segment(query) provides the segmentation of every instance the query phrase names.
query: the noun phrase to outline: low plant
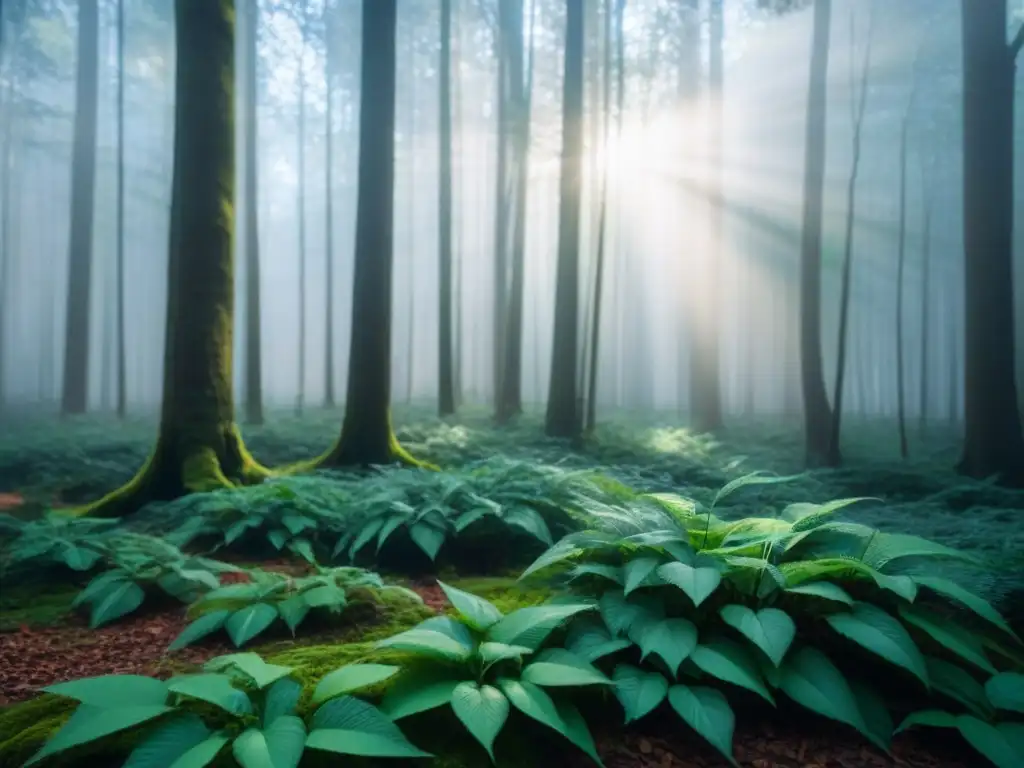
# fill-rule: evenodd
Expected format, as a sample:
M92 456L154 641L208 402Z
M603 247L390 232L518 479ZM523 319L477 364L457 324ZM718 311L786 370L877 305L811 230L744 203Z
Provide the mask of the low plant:
M94 567L105 554L107 542L116 521L69 517L51 512L40 518L26 521L5 514L0 516L0 531L5 541L0 549L0 573L18 565L63 566L75 571L84 572Z
M439 582L457 615L432 617L411 629L376 643L377 648L398 650L410 655L410 664L385 695L380 707L393 721L449 704L457 718L494 761L494 741L507 722L512 708L561 734L600 764L591 734L577 707L565 693L581 686L612 686L613 682L584 658L562 647L541 648L550 635L569 618L596 608L591 602L551 603L518 609L506 615L487 600ZM330 675L319 684L330 692Z
M90 626L94 628L128 615L140 607L149 593L160 592L186 603L194 602L203 592L220 587L222 573L240 573L239 568L208 558L188 555L171 543L156 537L140 534L122 533L108 542L105 553L112 568L97 575L76 597L72 606L86 605L90 606Z
M952 725L1000 768L1024 764L1024 751L1008 742L1020 735L1020 724L998 721L997 710L1020 706L1019 696L993 699L988 687L1003 692L1015 678L1000 677L994 659L1010 670L1017 668L1023 644L990 603L941 577L918 573L907 566L945 559L974 562L968 555L916 536L883 533L861 525L832 520L836 511L865 499L845 499L823 504L792 504L778 516L725 521L712 514L715 504L744 486L784 480L754 474L724 486L707 510L693 500L661 493L613 505L593 503L586 510L595 522L591 529L565 537L525 571L524 578L542 572L561 579L578 597L598 600L599 613L572 620L565 646L580 657L608 668L628 723L649 714L667 700L680 717L731 762L735 715L722 690L741 691L772 706L779 692L811 711L854 727L885 751L896 729L891 711L904 704L887 701L874 684L882 675L847 676L834 661L847 655L850 643L889 667L882 673L902 681L907 705L933 704L937 697L960 708L957 715L913 714L901 725Z
M241 647L259 635L280 619L285 623L293 635L312 610L338 615L353 602L368 597L367 591L401 591L411 599L421 601L418 595L401 587L385 585L378 574L355 567L321 568L318 574L295 578L278 573L256 570L248 571L249 582L221 586L206 593L189 610L195 618L168 647L172 651L185 647L223 628L236 647Z
M350 665L334 672L333 695L306 720L297 713L302 687L291 675L292 668L265 663L257 654L245 653L215 658L206 664L202 673L177 676L165 681L138 675L108 675L65 682L44 688L45 692L77 700L80 704L70 719L25 765L31 765L70 749L97 744L129 729L144 728L125 765L131 768L152 768L171 765L201 768L214 762L229 745L235 761L242 768L297 768L306 750L361 756L408 758L431 756L412 745L393 722L368 702L346 695L381 679L380 665Z

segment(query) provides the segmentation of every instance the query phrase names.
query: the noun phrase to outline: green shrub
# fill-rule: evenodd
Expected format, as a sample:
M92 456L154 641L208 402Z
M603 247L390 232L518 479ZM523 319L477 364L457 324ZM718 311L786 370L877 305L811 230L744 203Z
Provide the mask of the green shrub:
M895 730L889 703L872 684L880 675L845 676L827 651L857 646L871 659L889 664L884 673L901 681L911 706L934 705L937 696L961 711L958 715L913 714L901 725L955 725L981 753L1001 767L1024 764L1024 750L1004 745L1021 733L1020 723L997 722L996 710L1021 709L1020 695L1003 695L1020 676L1001 677L990 655L1012 668L1023 644L989 603L944 578L896 570L936 559L974 560L965 554L915 536L881 533L865 526L829 520L837 510L864 499L847 499L824 504L792 504L778 517L723 521L690 499L660 493L613 505L592 503L587 509L595 522L593 529L566 536L525 571L524 577L540 572L561 578L578 597L598 600L599 614L572 620L565 646L579 656L609 668L628 722L641 718L667 701L685 722L731 761L734 712L720 688L742 692L773 705L779 692L811 711L854 727L885 751ZM784 480L749 475L722 488L710 506L746 485Z
M48 567L57 565L81 572L91 570L104 555L115 521L73 518L51 512L38 519L26 521L5 514L0 516L0 574L16 566L33 566Z

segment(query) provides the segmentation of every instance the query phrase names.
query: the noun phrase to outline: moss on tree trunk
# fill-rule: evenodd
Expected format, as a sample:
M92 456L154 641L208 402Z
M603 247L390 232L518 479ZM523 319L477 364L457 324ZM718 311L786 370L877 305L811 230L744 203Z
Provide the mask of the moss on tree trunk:
M234 421L232 366L234 299L233 227L234 221L234 0L176 0L177 60L175 147L170 240L163 404L158 439L152 456L131 482L81 511L93 515L118 517L150 501L169 499L190 492L206 491L260 481L269 474L247 452Z

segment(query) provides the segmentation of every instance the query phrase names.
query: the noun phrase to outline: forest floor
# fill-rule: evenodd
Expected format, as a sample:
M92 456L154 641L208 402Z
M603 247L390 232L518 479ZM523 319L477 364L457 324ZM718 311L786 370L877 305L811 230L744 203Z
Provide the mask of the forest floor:
M848 425L844 469L806 473L786 484L766 487L730 508L730 514L751 515L781 503L859 496L879 497L885 503L852 507L844 517L887 531L912 533L983 556L997 567L991 573L957 572L962 583L1000 606L1018 627L1022 618L1020 599L1024 578L1024 495L958 477L949 470L956 458L956 437L937 425L912 441L910 461L898 460L895 427L883 421ZM0 575L0 764L15 766L39 747L40 731L29 726L48 719L46 737L69 713L36 694L39 687L74 678L115 672L168 676L235 650L221 633L169 656L166 648L188 622L181 604L158 604L96 629L70 603L89 578L4 576ZM728 480L757 469L787 474L800 473L800 431L767 422L733 427L716 441L649 420L619 416L578 451L542 437L539 421L526 417L513 427L496 429L482 413L443 423L416 409L398 409L394 416L404 447L448 470L497 456L531 464L595 470L638 489L679 493L706 503ZM7 424L0 442L0 511L25 519L92 499L130 479L149 452L155 427L146 419L119 424L103 416L61 421L29 414ZM771 719L738 717L734 756L743 768L974 768L981 760L944 732L904 733L896 737L891 755L882 754L852 731L808 714L780 709ZM331 669L370 642L412 625L431 613L449 609L435 576L506 606L529 605L543 598L516 585L514 568L456 567L440 558L436 572L396 573L381 565L386 582L406 585L422 597L424 607L385 607L373 615L311 627L297 638L269 631L246 647L274 663ZM644 720L644 728L595 728L598 749L608 768L719 768L728 764L687 728ZM256 459L273 468L316 455L335 438L342 417L339 411L310 411L302 418L272 413L268 426L242 429ZM513 743L502 734L497 743L498 766L589 765L583 756L539 758L540 750ZM212 557L299 575L309 568L302 559L220 553ZM488 765L483 752L469 744L466 757L446 757L437 766Z

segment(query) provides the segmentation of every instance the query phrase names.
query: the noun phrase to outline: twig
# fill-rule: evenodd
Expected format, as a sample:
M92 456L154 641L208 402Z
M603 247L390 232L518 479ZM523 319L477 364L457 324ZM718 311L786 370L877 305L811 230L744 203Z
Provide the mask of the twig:
M1024 50L1024 23L1022 23L1014 39L1010 44L1010 52L1011 60L1015 60L1020 53L1023 48Z

